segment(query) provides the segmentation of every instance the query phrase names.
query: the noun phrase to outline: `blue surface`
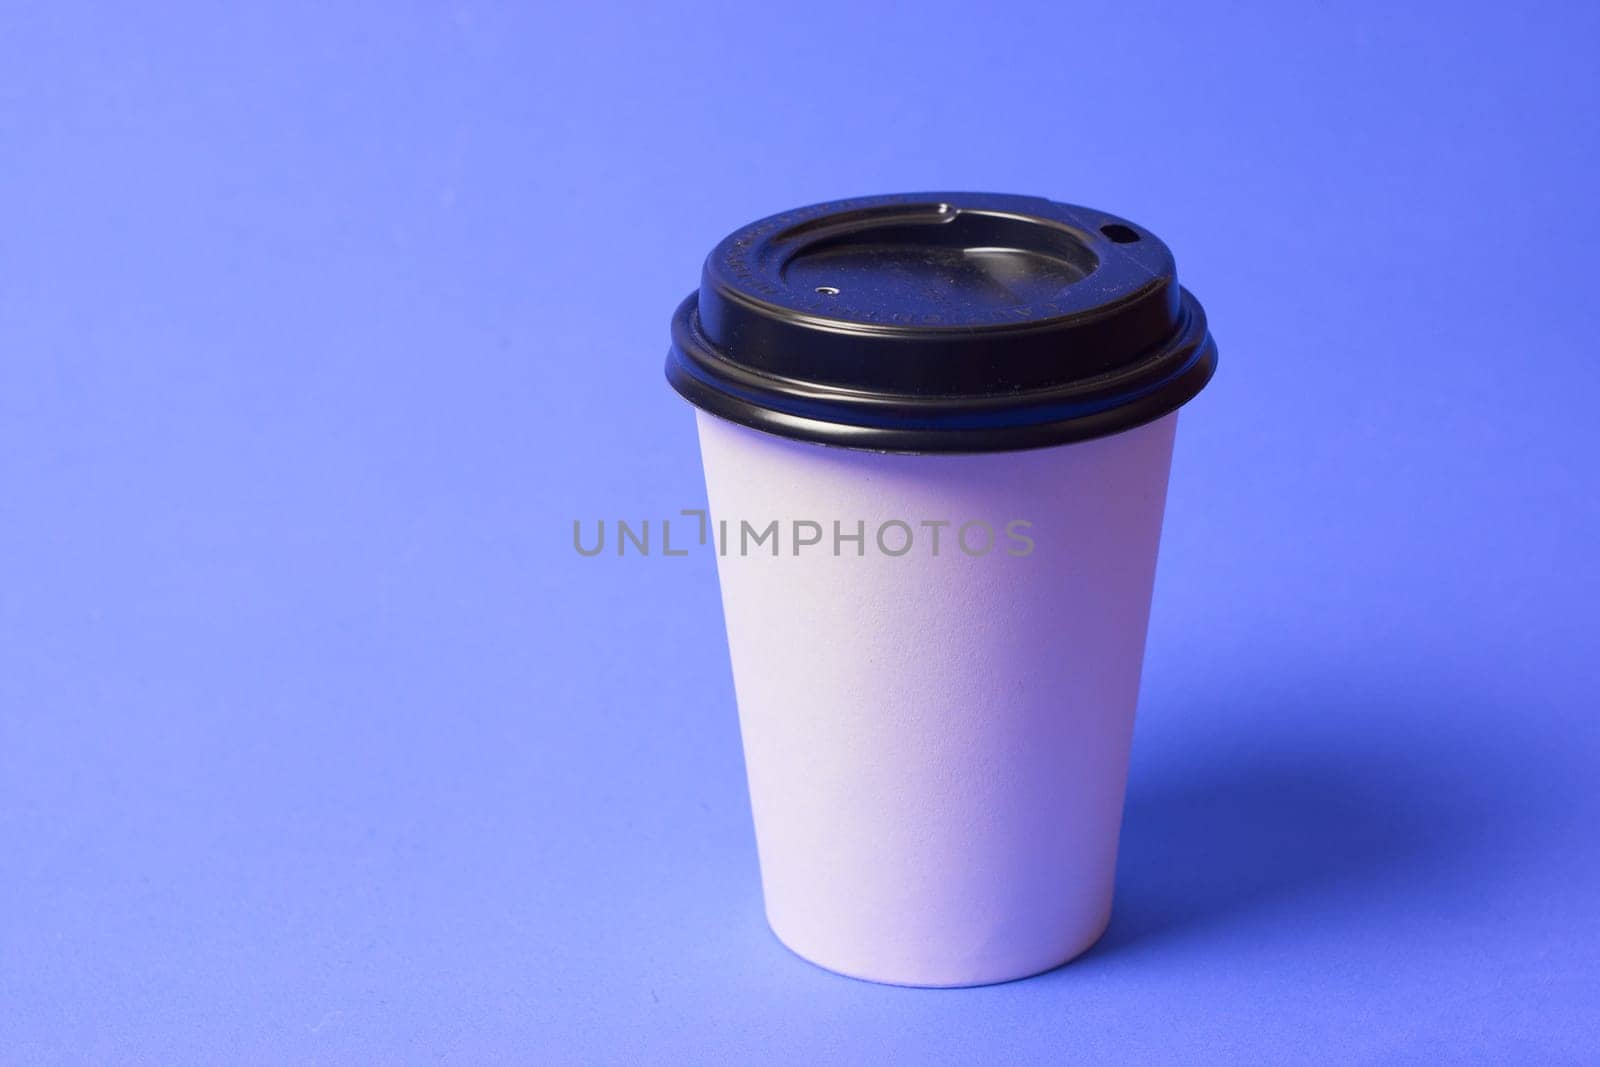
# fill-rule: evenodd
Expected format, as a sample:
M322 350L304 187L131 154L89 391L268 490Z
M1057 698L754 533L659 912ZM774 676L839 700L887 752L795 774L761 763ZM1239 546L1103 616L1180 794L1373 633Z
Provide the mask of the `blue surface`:
M1374 5L1340 14L1194 5L907 9L818 4L538 10L331 5L120 13L41 5L0 15L0 1062L1593 1062L1600 1033L1596 546L1600 539L1594 277L1600 20L1593 5L1452 6L1445 18ZM931 186L1025 191L1107 207L1160 232L1210 314L1223 352L1219 378L1186 413L1173 477L1113 924L1101 946L1066 969L1005 987L933 992L875 987L823 973L783 951L764 928L712 558L578 558L571 520L660 517L704 501L690 415L660 378L669 315L720 235L774 209L844 195Z

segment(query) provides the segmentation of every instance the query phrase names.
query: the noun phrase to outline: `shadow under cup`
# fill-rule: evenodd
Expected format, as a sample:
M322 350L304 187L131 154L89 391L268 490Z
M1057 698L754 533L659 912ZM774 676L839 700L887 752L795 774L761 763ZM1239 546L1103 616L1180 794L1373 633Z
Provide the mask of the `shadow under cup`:
M955 986L1005 981L1051 968L1087 949L1105 928L1177 409L1209 380L1216 357L1199 304L1177 286L1170 252L1149 232L1104 213L1032 198L954 193L874 198L815 206L757 222L727 238L708 258L700 291L678 310L667 377L696 407L768 917L783 943L820 966L861 978L904 985Z

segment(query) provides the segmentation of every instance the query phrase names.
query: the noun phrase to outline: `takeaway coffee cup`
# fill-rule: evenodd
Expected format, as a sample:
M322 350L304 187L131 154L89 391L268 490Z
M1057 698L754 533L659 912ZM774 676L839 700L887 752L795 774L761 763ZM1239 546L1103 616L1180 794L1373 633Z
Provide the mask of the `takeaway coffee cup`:
M1200 304L1177 284L1172 254L1150 231L1103 212L1030 197L949 193L877 197L824 204L769 217L728 236L707 259L699 291L677 309L668 380L696 409L768 919L778 938L800 956L845 975L907 986L963 986L1006 981L1053 968L1091 947L1109 921L1117 840L1177 411L1210 380L1217 357Z

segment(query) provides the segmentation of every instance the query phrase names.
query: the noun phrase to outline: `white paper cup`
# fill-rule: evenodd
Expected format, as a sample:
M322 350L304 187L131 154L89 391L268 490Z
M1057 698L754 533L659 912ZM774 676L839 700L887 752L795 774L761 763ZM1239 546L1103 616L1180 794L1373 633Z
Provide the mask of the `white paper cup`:
M782 439L701 413L698 423L712 520L735 531L718 563L768 918L778 938L798 954L831 970L883 983L958 986L1011 980L1054 967L1090 947L1108 923L1123 796L1176 415L1103 439L1020 453L905 455L853 451ZM759 530L779 518L778 556L763 544L741 555L742 521ZM827 523L822 543L795 548L794 522ZM864 555L848 540L833 552L833 517L848 534L864 523ZM1015 521L1032 548L1004 530ZM929 535L942 533L937 557Z
M1060 965L1091 946L1108 924L1128 759L1178 407L1208 380L1216 356L1197 306L1175 286L1167 252L1152 235L1097 213L1021 198L939 196L828 204L747 227L712 254L699 298L683 308L668 377L695 403L768 919L778 938L800 956L843 975L909 986L963 986L1012 980ZM954 247L992 257L1000 238L1036 241L1014 261L983 262L977 278L920 271L929 241L943 264L952 234L922 235L957 212L974 216ZM1122 340L1094 324L1142 299L1178 301L1163 356L1126 343L1149 324L1131 324ZM929 303L964 322L965 340L921 322L863 342L847 335L881 312L927 317ZM809 290L820 276L869 294L819 326L809 293L784 304L783 284ZM1065 290L1034 338L1013 336L1016 290ZM1143 241L1131 271L1085 234L1108 228ZM1035 238L1011 225L1025 206L1046 232ZM965 343L982 372L951 362ZM1071 292L1083 278L1100 278L1101 290ZM795 320L753 326L744 314ZM1151 290L1163 267L1172 293Z

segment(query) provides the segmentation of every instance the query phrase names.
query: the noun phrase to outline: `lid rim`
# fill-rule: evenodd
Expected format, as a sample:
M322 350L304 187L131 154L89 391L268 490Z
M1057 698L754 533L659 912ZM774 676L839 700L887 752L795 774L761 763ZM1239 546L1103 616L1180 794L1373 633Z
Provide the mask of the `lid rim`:
M690 293L673 316L673 341L666 359L666 376L673 389L700 410L747 427L808 443L870 451L916 453L976 453L1025 450L1081 442L1130 430L1173 412L1196 396L1215 375L1218 349L1207 328L1203 309L1190 293L1180 289L1186 324L1170 344L1136 362L1135 371L1163 370L1159 375L1144 374L1143 388L1126 389L1127 373L1112 372L1090 380L1005 394L929 397L847 389L784 378L739 366L721 357L700 335L696 320L698 294Z

